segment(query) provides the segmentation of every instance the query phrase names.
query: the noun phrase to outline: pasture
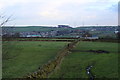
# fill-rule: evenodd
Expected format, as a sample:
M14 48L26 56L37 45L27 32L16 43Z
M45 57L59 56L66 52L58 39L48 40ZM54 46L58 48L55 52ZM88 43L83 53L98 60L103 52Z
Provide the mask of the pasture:
M60 50L64 48L64 46L68 44L70 42L50 42L34 41L3 41L3 68L2 77L5 78L21 78L29 73L31 73L35 71L44 64L48 62L50 60L54 58Z
M88 74L87 73L86 68L89 66L93 66L91 70L92 74L96 77L94 78L118 78L118 51L119 53L118 48L118 43L102 42L92 42L83 41L79 42L77 46L72 50L71 49L71 53L67 56L64 59L60 65L53 73L53 74L50 75L49 78L89 78ZM107 53L104 52L106 51Z

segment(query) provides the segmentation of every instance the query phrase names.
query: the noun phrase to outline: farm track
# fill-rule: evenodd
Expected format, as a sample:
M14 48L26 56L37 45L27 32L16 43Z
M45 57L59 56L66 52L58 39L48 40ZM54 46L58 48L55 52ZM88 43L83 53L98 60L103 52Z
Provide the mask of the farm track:
M49 75L55 70L58 65L59 67L59 65L64 57L65 56L69 53L70 49L71 51L79 41L79 39L78 39L74 41L65 46L65 48L59 52L57 56L52 60L51 60L47 62L49 63L45 64L36 71L30 74L29 74L23 78L32 78L30 79L35 78L48 78Z

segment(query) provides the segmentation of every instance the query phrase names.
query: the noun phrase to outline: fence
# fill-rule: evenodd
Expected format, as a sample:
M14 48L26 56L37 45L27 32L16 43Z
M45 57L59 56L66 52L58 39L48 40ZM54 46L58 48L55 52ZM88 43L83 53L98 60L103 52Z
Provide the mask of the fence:
M78 38L3 38L2 41L51 41L54 42L52 41L61 42L72 42Z

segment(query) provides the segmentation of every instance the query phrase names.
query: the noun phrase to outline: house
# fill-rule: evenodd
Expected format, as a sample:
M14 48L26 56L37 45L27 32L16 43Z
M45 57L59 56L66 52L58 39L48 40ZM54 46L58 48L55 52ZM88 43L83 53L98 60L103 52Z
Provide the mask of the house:
M25 37L41 37L41 35L28 35Z
M84 33L83 33L82 37L92 37L92 34L88 33L90 32L86 32Z
M92 39L90 40L95 39L99 39L99 37L98 36L94 36L88 32L85 32L82 36L82 38L87 39Z
M95 39L99 39L99 37L85 37L85 39L91 39L91 40Z
M58 25L58 28L72 28L68 25Z

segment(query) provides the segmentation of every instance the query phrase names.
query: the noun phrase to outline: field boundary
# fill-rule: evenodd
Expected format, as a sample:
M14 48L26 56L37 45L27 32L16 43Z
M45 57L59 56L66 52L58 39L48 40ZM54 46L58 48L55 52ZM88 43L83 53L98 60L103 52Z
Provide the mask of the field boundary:
M9 37L11 38L3 38L2 41L50 41L54 42L52 41L61 42L73 42L79 38L65 38L61 37L57 38L49 37L42 37L38 38L40 37L34 37L36 38L31 37L27 38L27 37L13 38Z
M46 41L44 42L48 41L49 42L50 41L55 42L53 41L58 42L73 42L75 40L1 40L4 41Z
M75 41L70 43L64 47L61 51L59 51L56 57L52 60L50 60L36 71L32 73L27 75L28 76L24 76L24 78L48 78L49 74L53 72L55 69L61 62L65 55L66 56L69 52L69 50L73 50L72 49L79 41L79 39L75 40Z

